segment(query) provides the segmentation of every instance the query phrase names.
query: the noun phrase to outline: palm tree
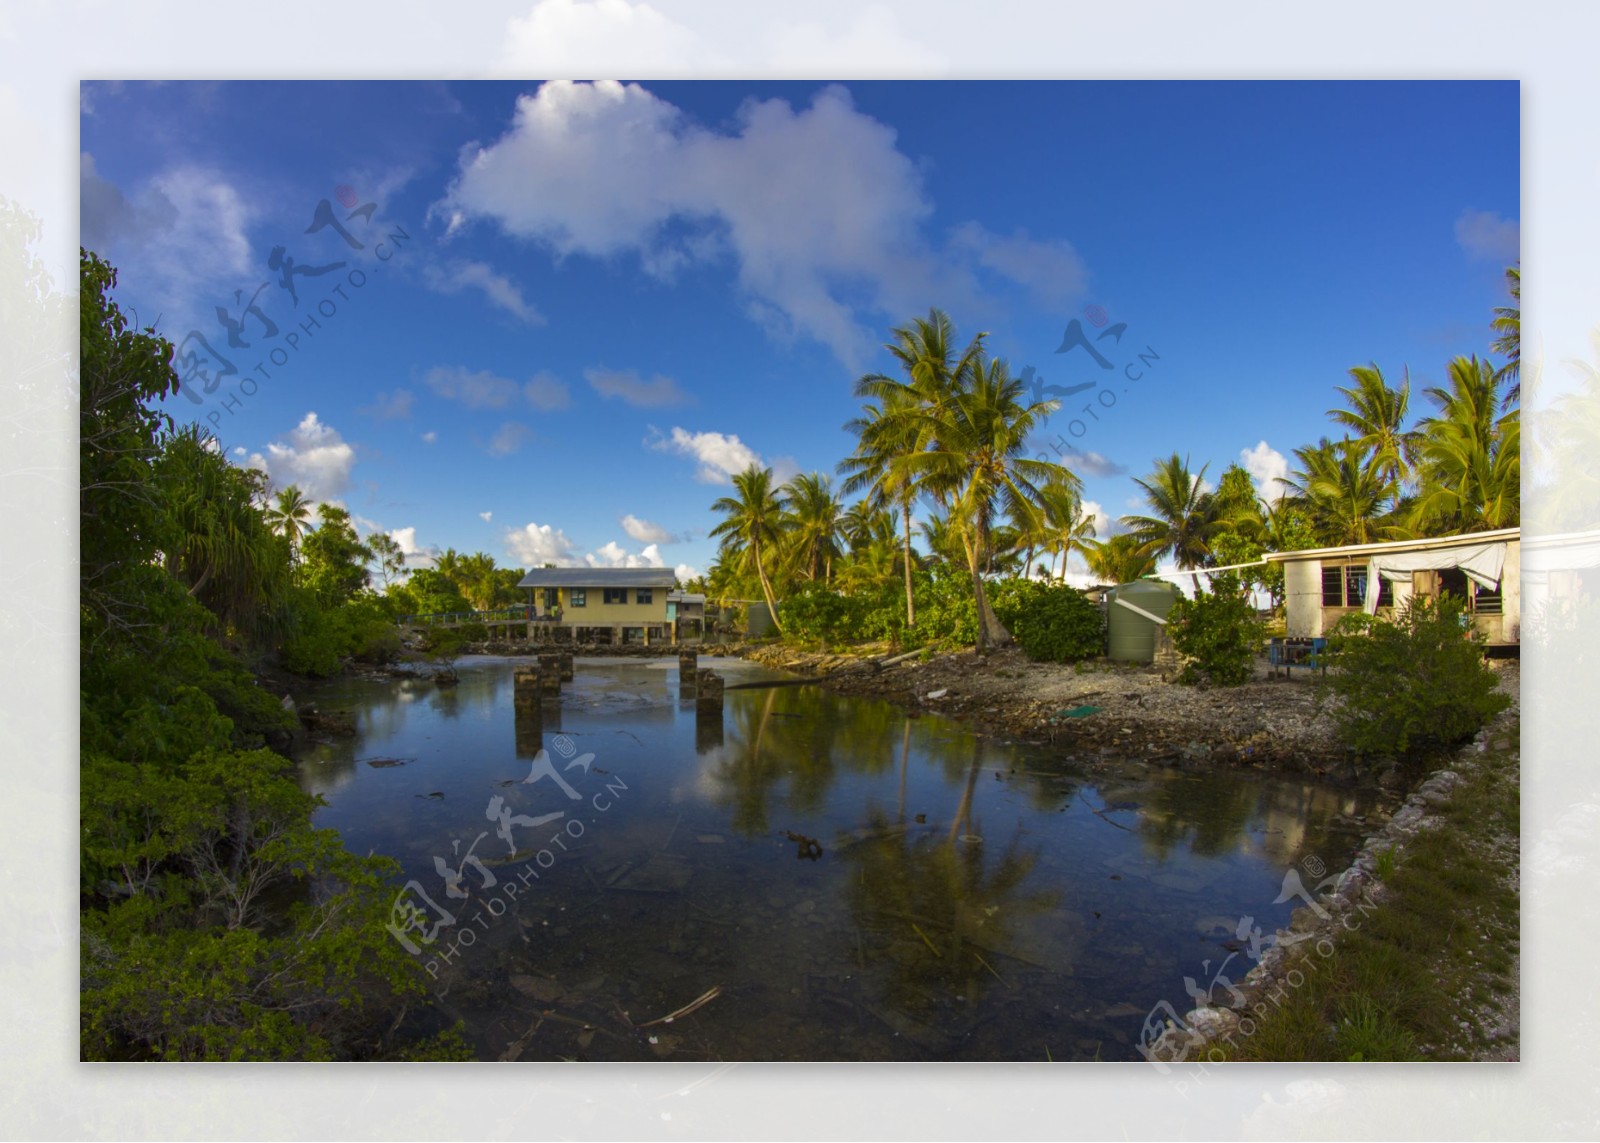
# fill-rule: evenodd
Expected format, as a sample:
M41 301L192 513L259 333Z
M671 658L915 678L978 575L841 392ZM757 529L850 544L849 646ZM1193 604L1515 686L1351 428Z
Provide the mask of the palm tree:
M1508 362L1495 373L1496 383L1509 380L1511 384L1503 400L1503 409L1520 400L1520 265L1506 269L1507 286L1516 305L1496 308L1491 326L1498 335L1490 349L1506 358Z
M462 586L462 560L459 554L452 548L446 548L435 561L435 569L448 584L459 591Z
M894 519L881 507L874 504L870 499L865 498L851 505L840 518L840 534L846 542L852 555L884 539L893 540L895 536Z
M841 505L827 476L810 472L795 476L782 488L788 502L785 524L787 548L796 566L807 579L826 583L831 580L833 559L840 554Z
M1046 548L1060 558L1056 578L1064 583L1069 556L1074 552L1087 557L1089 550L1088 544L1096 535L1095 515L1085 509L1081 495L1072 488L1050 483L1044 490L1043 506L1049 530Z
M932 445L929 432L955 394L962 389L981 358L984 333L977 334L959 354L955 349L955 326L945 312L931 308L928 315L892 330L894 340L885 346L907 375L904 381L881 374L867 374L856 382L855 396L873 401L864 407L864 415L847 423L846 429L858 435L858 450L839 466L846 494L864 491L878 504L897 504L902 514L908 628L915 628L915 608L912 581L911 519L913 503L920 491L911 458Z
M499 586L495 573L494 559L484 552L477 552L460 560L459 576L461 592L476 610L490 610L496 605Z
M722 538L724 548L742 547L753 564L775 628L781 633L777 605L766 567L765 556L778 550L782 540L786 500L772 488L773 470L752 465L732 478L737 496L720 498L712 506L713 510L725 514L726 518L710 531L709 536Z
M1189 472L1187 458L1182 459L1175 453L1165 461L1159 461L1147 479L1134 479L1145 492L1145 499L1154 514L1150 516L1126 515L1121 521L1155 559L1170 555L1180 569L1191 569L1201 566L1209 554L1208 537L1213 524L1210 496L1201 490L1206 466L1196 476Z
M1334 442L1322 437L1317 446L1304 446L1294 450L1300 466L1285 483L1293 504L1305 512L1321 542L1331 546L1368 543L1380 535L1393 539L1398 528L1394 520L1384 521L1396 503L1397 488L1367 462L1365 450L1358 443L1347 438Z
M1448 387L1427 389L1427 395L1439 406L1439 414L1420 421L1419 469L1422 478L1413 518L1421 528L1433 531L1473 531L1512 526L1520 521L1520 414L1515 410L1496 417L1499 376L1485 360L1461 357L1450 363Z
M287 538L292 556L297 553L300 540L309 529L313 506L297 485L291 485L277 493L273 505L267 512L267 520L272 529Z
M1130 583L1155 571L1156 558L1147 552L1141 541L1132 533L1119 533L1101 541L1091 541L1086 545L1085 556L1090 572L1103 582L1115 584Z
M1019 530L1033 529L1042 513L1041 487L1053 482L1075 490L1082 487L1078 478L1063 466L1026 457L1026 439L1039 422L1058 407L1055 402L1024 403L1024 383L1011 377L1003 360L974 360L967 382L939 408L927 408L919 414L920 433L930 444L911 458L921 486L950 504L950 520L959 527L978 611L977 650L984 655L991 646L1006 646L1013 640L988 603L981 576L992 554L992 536L997 515L1002 511Z
M1385 480L1398 486L1407 478L1413 443L1404 428L1409 402L1410 386L1408 373L1397 390L1389 386L1376 364L1351 368L1348 372L1355 384L1350 387L1338 387L1345 396L1348 408L1328 410L1329 418L1354 433L1356 442L1369 454L1369 462Z

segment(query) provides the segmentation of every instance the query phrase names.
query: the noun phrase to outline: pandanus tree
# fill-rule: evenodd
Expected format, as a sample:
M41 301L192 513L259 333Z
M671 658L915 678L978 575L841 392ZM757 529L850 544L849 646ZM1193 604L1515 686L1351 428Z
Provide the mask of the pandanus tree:
M723 548L728 551L741 550L756 574L775 627L781 632L777 606L768 571L768 559L776 555L782 542L786 499L773 487L773 470L753 465L732 477L736 495L719 499L711 506L725 517L708 535L721 539Z

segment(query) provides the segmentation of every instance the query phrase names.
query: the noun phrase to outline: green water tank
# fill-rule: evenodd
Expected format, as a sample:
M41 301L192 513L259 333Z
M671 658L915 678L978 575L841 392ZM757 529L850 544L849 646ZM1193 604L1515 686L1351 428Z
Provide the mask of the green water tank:
M1158 625L1150 616L1165 619L1179 595L1176 586L1165 581L1141 580L1116 586L1107 595L1108 656L1114 660L1152 662L1154 657L1155 634Z

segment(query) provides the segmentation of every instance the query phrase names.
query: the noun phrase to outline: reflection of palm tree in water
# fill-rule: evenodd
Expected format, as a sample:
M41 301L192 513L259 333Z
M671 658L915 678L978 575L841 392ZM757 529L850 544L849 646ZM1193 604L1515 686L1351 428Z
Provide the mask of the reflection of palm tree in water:
M975 751L950 830L914 834L905 827L903 792L896 825L876 813L869 822L870 837L841 851L841 858L858 866L848 882L848 899L866 949L885 964L887 998L899 1007L925 1009L933 997L959 991L976 1001L985 982L1001 978L995 960L1016 950L1018 923L1057 904L1057 892L1020 893L1038 858L1038 851L1023 852L1015 839L991 862L981 840L957 841L971 829L977 779L983 760L980 747ZM908 740L902 740L902 770L909 754Z

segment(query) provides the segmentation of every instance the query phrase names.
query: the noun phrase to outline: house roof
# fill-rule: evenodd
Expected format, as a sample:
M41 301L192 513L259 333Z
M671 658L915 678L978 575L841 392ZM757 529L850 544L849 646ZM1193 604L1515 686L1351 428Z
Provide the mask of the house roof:
M1462 534L1451 536L1302 550L1265 554L1263 559L1269 561L1288 561L1416 551L1519 540L1520 527Z
M674 590L669 592L667 597L669 602L677 602L689 604L704 604L706 600L706 595Z
M537 568L528 571L517 586L524 588L550 587L555 588L645 588L664 587L670 589L677 583L673 569L665 568Z

